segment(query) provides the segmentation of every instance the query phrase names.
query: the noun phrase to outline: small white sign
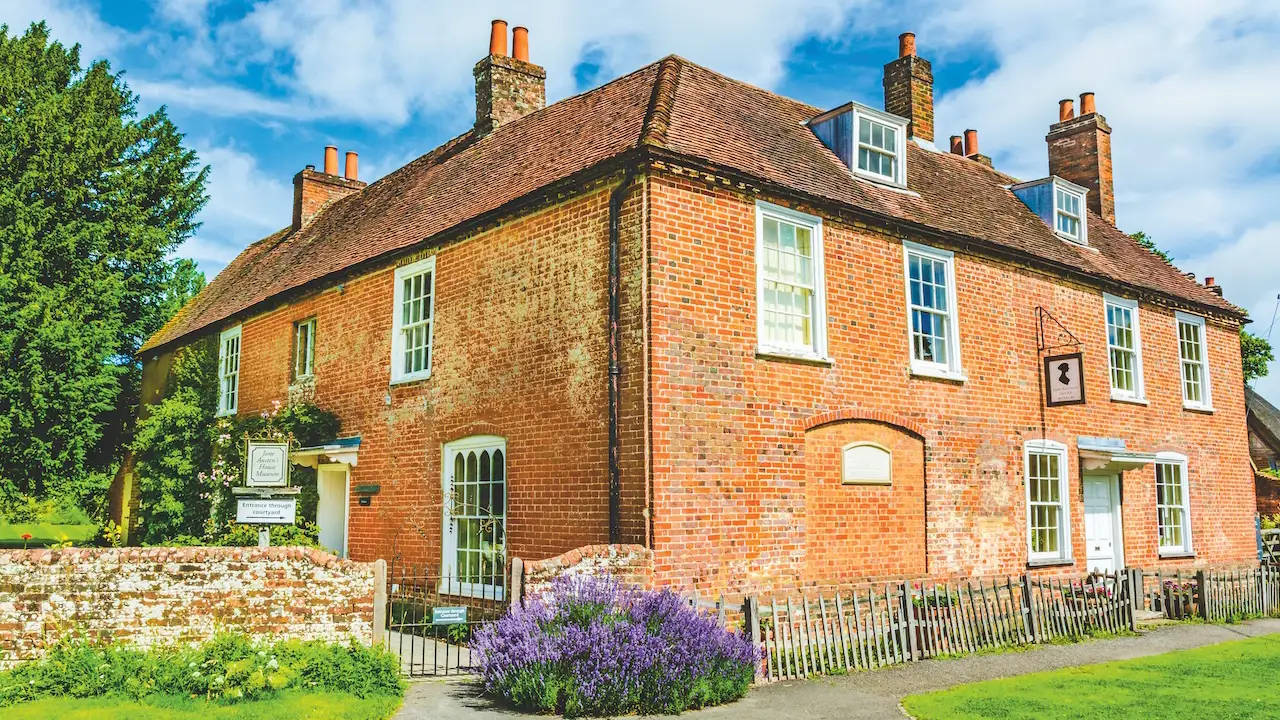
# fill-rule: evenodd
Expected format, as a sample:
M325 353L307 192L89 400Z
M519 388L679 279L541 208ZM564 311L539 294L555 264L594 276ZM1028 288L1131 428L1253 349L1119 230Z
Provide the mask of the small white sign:
M877 444L864 442L848 445L843 450L841 483L848 484L892 484L892 456L889 450Z
M273 443L249 441L247 451L246 487L282 487L287 485L289 464L289 443Z
M243 524L294 524L296 519L296 499L257 499L239 498L237 504L237 511L236 522Z

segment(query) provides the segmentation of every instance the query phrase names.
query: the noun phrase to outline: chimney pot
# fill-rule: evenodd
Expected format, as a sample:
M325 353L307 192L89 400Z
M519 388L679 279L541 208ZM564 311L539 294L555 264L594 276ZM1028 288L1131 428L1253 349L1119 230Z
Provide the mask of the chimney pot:
M475 83L476 111L475 133L479 136L487 135L501 126L544 108L546 104L545 69L532 64L529 60L527 27L516 27L513 32L515 56L507 59L506 21L495 20L489 56L481 59L473 68Z
M934 140L934 129L933 76L930 61L917 56L915 33L906 32L899 35L899 57L884 65L883 82L885 111L909 120L908 137L922 140L932 144Z
M964 154L967 156L973 156L979 154L979 150L978 135L976 129L966 129L964 132Z
M344 177L349 180L358 180L358 157L356 152L352 151L347 151L345 157L345 164Z
M491 22L491 37L490 42L489 55L494 56L508 56L507 39L507 24L506 20L496 19Z
M959 135L950 136L950 149L953 154L964 156L963 138Z
M1085 92L1080 95L1080 115L1087 115L1096 113L1094 92Z
M337 175L338 155L337 147L332 145L325 146L324 165L324 173L330 175Z
M1115 225L1115 199L1111 144L1111 129L1102 115L1096 111L1094 92L1084 92L1079 95L1079 113L1073 117L1062 113L1062 108L1069 106L1070 100L1060 101L1060 120L1051 125L1047 136L1049 173L1089 189L1085 205L1111 225Z
M899 35L899 58L913 56L917 55L915 34L911 32L905 32Z
M1211 287L1215 285L1215 277L1211 276L1206 276L1204 283L1206 287Z
M513 57L517 60L525 62L529 62L528 34L528 29L522 26L518 26L513 29Z
M1059 122L1065 122L1074 118L1074 101L1071 99L1064 99L1059 101Z

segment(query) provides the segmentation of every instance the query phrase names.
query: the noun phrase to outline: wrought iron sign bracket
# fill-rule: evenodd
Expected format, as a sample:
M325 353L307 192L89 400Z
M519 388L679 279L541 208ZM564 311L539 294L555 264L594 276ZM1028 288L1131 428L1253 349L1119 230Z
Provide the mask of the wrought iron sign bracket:
M1041 306L1037 306L1035 310L1037 321L1037 346L1039 352L1045 353L1064 348L1079 349L1083 343L1076 338L1065 326Z

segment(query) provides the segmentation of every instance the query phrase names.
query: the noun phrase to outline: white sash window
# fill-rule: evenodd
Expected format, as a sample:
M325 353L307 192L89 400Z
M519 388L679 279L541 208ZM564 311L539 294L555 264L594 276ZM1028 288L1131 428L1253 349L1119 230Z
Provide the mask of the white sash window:
M235 415L238 408L238 379L241 349L241 326L237 326L222 333L220 337L219 366L219 395L217 416Z
M507 496L505 440L492 436L476 436L446 444L444 451L443 495L444 499L442 583L448 593L490 599L502 599L504 590L506 500Z
M435 257L395 269L394 309L391 369L391 383L426 379L431 372L434 295L434 275Z

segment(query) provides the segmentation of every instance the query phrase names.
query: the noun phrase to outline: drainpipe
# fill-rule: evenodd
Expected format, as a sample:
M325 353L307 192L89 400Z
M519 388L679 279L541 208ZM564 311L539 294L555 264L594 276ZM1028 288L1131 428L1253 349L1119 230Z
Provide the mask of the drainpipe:
M609 203L609 316L608 325L609 363L608 367L609 433L608 439L609 485L609 544L617 544L620 540L620 500L621 484L620 451L620 286L621 277L620 262L620 212L626 189L634 177L635 167L628 165L619 184L611 191Z

